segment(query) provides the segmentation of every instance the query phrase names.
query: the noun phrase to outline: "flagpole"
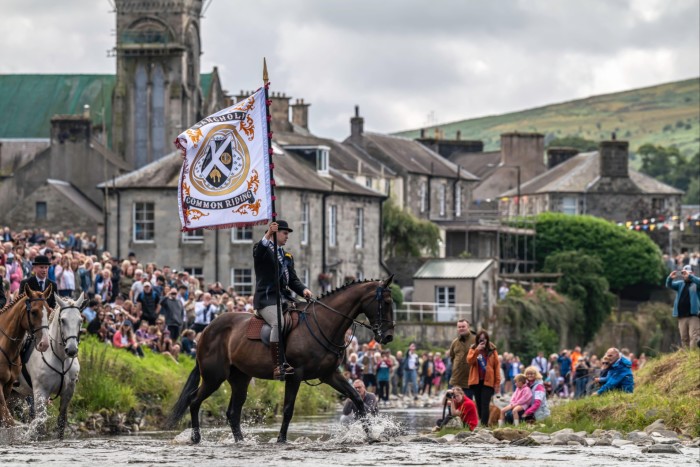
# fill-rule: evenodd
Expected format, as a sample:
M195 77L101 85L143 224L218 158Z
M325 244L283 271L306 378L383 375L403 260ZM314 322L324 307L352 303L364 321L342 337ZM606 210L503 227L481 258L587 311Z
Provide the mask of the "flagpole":
M272 144L272 138L270 106L271 102L269 98L269 77L265 57L263 63L263 77L265 98L267 133L268 151L268 160L270 171L270 186L271 200L272 222L276 222L276 204L274 172L274 164L272 160L273 151ZM278 365L282 366L285 362L285 345L283 329L284 329L284 324L281 307L281 293L279 277L280 277L278 255L277 233L273 232L274 260L276 295L276 301L278 325L279 348L280 348Z

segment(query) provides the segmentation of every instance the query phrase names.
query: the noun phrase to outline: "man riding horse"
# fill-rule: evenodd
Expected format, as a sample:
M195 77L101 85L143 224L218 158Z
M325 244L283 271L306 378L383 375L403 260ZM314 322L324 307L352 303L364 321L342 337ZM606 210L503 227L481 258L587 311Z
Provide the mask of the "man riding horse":
M35 291L42 292L51 286L54 292L58 290L58 287L56 283L48 278L48 272L51 262L47 256L43 255L40 255L35 257L32 264L34 275L21 281L19 290L23 292L25 284L32 290ZM47 299L48 305L52 311L56 306L56 301L53 292Z
M286 221L281 220L271 223L261 241L255 244L253 249L254 265L256 277L256 288L254 298L254 307L262 318L271 326L270 343L271 356L273 360L274 378L280 380L284 380L286 375L293 375L294 369L287 362L283 351L281 356L283 364L280 364L280 351L279 340L280 326L278 321L277 306L278 289L281 294L280 301L283 307L285 302L293 301L291 291L306 298L310 298L314 295L302 282L298 277L295 271L293 258L290 253L286 253L282 247L286 244L289 233L293 232ZM277 239L277 254L275 254L273 236L276 232ZM275 277L275 260L278 261L277 273L279 277ZM279 281L279 289L275 282Z

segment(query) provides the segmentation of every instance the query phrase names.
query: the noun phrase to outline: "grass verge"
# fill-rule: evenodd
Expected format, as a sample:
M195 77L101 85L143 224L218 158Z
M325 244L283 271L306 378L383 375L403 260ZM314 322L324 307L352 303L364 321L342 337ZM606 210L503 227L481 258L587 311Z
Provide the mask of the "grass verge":
M126 351L114 348L88 337L80 343L80 376L70 410L71 419L82 421L92 413L107 409L125 413L135 409L145 414L148 428L159 428L163 419L173 405L194 365L194 360L181 355L178 363L167 357L147 351L145 358L139 358ZM280 413L284 396L284 383L264 380L252 380L243 414L263 418L268 418ZM295 414L311 415L332 409L337 399L335 390L326 385L312 387L302 384L295 407ZM203 405L204 411L223 421L230 396L230 387L225 383Z

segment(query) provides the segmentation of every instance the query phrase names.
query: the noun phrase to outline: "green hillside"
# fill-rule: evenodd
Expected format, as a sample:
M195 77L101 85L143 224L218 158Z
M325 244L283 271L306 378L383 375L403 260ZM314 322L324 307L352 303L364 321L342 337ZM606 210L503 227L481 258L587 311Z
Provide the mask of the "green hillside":
M530 132L539 132L546 135L546 140L572 135L595 141L609 139L612 132L616 132L618 139L629 140L632 151L646 143L666 146L675 145L684 153L691 155L700 150L700 77L686 80L622 92L602 95L500 115L477 118L427 127L426 136L433 137L435 127L441 130L443 138L451 139L455 137L457 130L461 130L461 139L483 140L486 150L497 150L500 146L500 134L511 131ZM420 135L420 129L396 133L403 136L414 138Z

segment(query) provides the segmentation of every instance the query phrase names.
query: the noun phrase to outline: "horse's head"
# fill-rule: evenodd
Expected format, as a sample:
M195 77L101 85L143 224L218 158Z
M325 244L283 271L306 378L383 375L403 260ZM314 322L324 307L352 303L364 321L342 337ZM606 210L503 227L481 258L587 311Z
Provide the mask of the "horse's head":
M362 311L369 320L373 331L375 340L382 344L387 344L393 340L394 324L395 326L393 307L393 303L390 286L393 280L394 274L384 281L380 281L373 293L372 300L366 300L362 302Z
M56 300L58 307L54 312L51 320L58 320L56 325L59 329L58 344L62 346L67 356L73 358L77 356L80 333L82 322L81 308L85 300L83 294L75 301L69 298L63 299L57 295Z
M35 341L35 349L41 352L45 351L49 348L48 329L48 310L47 299L53 291L51 285L43 292L33 291L25 284L24 292L26 296L25 302L26 306L26 318L27 324L25 329Z

